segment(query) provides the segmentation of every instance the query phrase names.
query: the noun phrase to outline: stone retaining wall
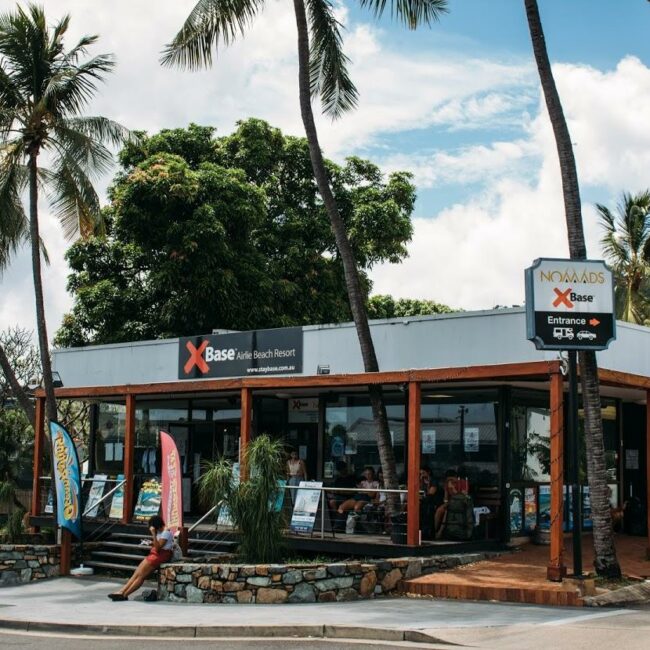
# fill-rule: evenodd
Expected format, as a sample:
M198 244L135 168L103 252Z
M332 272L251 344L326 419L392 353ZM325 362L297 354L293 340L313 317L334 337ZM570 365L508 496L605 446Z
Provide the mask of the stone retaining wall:
M14 545L6 544L0 546L0 586L9 586L51 577L59 574L59 559L60 551L58 546L40 545Z
M482 553L392 559L373 562L345 562L328 564L256 565L220 564L164 564L159 571L158 597L162 600L197 603L293 603L346 601L371 598L390 594L399 590L400 581L485 559L486 554Z

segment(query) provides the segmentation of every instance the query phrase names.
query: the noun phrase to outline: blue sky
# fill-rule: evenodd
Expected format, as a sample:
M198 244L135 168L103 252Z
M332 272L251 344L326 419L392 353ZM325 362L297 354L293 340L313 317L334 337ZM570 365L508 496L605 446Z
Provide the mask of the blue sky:
M320 140L326 155L340 161L348 155L368 156L385 170L407 169L412 172L419 192L409 258L399 265L381 265L371 271L375 292L435 300L466 309L484 309L499 304L520 304L523 299L523 269L539 256L560 257L567 254L561 190L554 142L540 95L522 0L449 0L450 12L431 28L411 32L387 18L377 21L356 3L336 4L339 17L346 26L345 49L352 61L351 72L362 96L357 110L335 123L319 119ZM68 11L72 16L70 39L89 33L101 34L95 52L114 51L119 65L88 111L109 116L134 129L156 130L195 122L216 126L220 134L230 132L238 118L260 117L290 133L302 135L296 88L295 24L290 2L272 0L244 38L220 53L212 70L192 74L160 68L158 58L162 45L172 37L193 5L192 0L163 0L154 6L144 0L116 0L90 3L86 0L43 0L44 7L53 20ZM650 4L646 0L539 0L539 4L553 66L575 148L583 200L583 213L590 257L599 258L599 230L593 203L599 201L613 206L622 191L636 191L650 187ZM45 276L49 330L53 334L71 301L64 288L68 271L63 256L67 244L43 204L43 229L53 263ZM0 280L0 328L15 324L34 327L28 257L23 253ZM3 0L3 11L14 4Z

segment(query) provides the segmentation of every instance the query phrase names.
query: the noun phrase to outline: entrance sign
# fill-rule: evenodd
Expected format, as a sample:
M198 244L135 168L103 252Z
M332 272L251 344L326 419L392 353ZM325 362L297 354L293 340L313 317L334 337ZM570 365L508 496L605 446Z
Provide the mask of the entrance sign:
M526 287L527 338L535 343L537 350L603 350L616 338L615 327L613 275L602 260L575 260L539 258L525 271Z
M303 333L301 327L267 330L261 330L237 333L185 337L179 338L178 379L211 378L301 373L303 360Z
M162 469L162 516L167 528L174 534L183 527L183 512L181 463L180 456L173 438L167 433L160 430Z
M299 489L295 490L296 493L290 527L291 532L306 534L311 534L314 528L315 521L320 501L322 482L314 482L300 481L299 485Z
M66 429L56 422L50 420L50 431L51 437L54 481L56 493L57 513L57 523L62 528L66 528L79 539L81 538L81 483L79 462L76 447L72 439Z

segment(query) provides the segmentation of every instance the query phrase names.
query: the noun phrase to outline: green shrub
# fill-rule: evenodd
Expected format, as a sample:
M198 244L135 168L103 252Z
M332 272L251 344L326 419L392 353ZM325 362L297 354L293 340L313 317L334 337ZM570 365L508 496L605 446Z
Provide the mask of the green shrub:
M282 533L285 523L282 513L276 512L274 506L278 492L278 482L285 478L283 444L279 441L273 440L267 435L261 435L251 442L247 449L246 459L250 472L249 480L241 482L233 480L232 463L224 459L206 465L206 470L199 480L199 490L202 501L209 506L220 505L227 508L234 524L241 536L238 552L243 562L258 563L272 563L281 560L284 549L284 542Z

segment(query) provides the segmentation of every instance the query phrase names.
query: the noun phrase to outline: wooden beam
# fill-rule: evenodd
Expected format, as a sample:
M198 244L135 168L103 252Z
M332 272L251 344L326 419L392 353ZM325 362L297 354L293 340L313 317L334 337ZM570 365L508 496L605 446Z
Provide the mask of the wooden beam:
M645 469L646 475L646 496L647 518L646 516L648 539L648 545L646 551L646 556L649 561L650 559L650 390L648 390L646 394L646 465Z
M248 446L251 440L252 408L252 390L249 388L241 388L241 407L240 430L240 480L247 480L248 476L247 455Z
M488 365L467 367L409 370L372 373L340 374L308 376L274 377L193 380L142 384L63 388L56 389L56 396L62 398L106 397L128 395L148 395L227 391L239 391L244 388L257 389L328 388L364 386L376 384L392 384L399 385L411 382L429 383L489 380L500 381L515 379L546 380L549 374L559 370L559 361L532 362Z
M563 512L564 462L564 423L563 408L564 396L563 387L564 381L561 373L557 372L550 375L550 407L551 411L550 452L551 493L550 534L550 560L547 569L547 579L553 581L561 581L566 574L566 567L564 563Z
M417 382L410 382L408 386L408 470L407 487L408 491L407 498L407 545L416 546L421 545L420 532L420 500L419 489L420 485L421 415L421 385Z
M650 390L650 377L618 371L610 370L603 368L599 368L598 371L600 383L604 385L627 388L633 388L645 390Z
M43 456L45 440L44 421L44 406L45 400L42 396L36 399L35 410L35 435L33 457L33 478L31 504L31 515L35 517L41 514L41 477L43 474ZM38 532L38 528L34 528L34 532Z
M124 467L123 471L125 480L124 489L122 523L126 524L130 522L134 493L134 465L135 443L136 405L136 400L134 395L126 395L126 409L124 451Z

